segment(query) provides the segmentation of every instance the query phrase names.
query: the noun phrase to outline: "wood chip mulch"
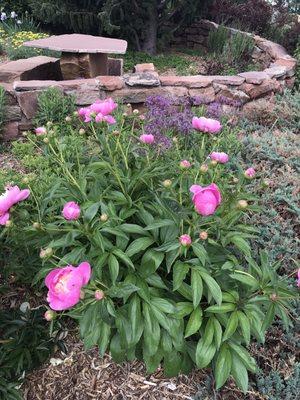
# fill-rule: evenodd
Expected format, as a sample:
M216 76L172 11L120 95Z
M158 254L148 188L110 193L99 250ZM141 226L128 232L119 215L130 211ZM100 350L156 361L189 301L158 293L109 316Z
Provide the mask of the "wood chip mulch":
M24 400L90 400L94 399L101 400L194 400L264 400L265 398L258 393L250 391L245 395L238 390L232 381L220 392L215 392L212 387L213 380L208 369L195 371L187 376L181 375L175 378L168 378L164 377L162 369L158 369L154 374L148 376L142 362L136 361L117 364L107 355L100 359L97 349L85 351L83 346L76 336L66 338L67 355L57 351L54 357L42 367L28 375L22 387Z

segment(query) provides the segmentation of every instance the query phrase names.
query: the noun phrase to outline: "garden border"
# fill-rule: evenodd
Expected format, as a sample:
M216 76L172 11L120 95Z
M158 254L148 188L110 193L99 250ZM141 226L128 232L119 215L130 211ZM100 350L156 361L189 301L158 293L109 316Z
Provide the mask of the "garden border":
M33 128L32 121L37 110L37 97L40 92L50 87L56 87L67 95L73 95L77 106L86 106L101 98L112 97L113 99L138 106L144 103L147 97L154 95L170 96L176 99L201 97L201 103L208 104L222 97L237 100L243 104L251 102L263 97L268 98L276 93L282 93L285 87L292 88L295 80L294 76L296 71L297 60L289 55L283 46L258 36L231 28L227 28L231 34L241 33L254 39L255 45L252 58L262 61L269 66L262 71L253 71L245 72L232 76L207 76L203 75L191 76L161 76L156 72L153 64L137 64L133 73L120 76L100 76L94 79L82 79L67 81L41 80L26 80L32 71L44 70L45 66L52 69L49 74L53 73L53 68L57 68L58 60L54 58L44 57L35 57L25 60L12 61L0 65L0 80L5 81L0 83L5 88L7 101L6 116L6 123L3 130L3 140L10 140L19 136L21 132ZM183 34L171 43L171 47L186 43L187 48L197 48L204 47L211 30L217 29L219 25L207 20L200 20L184 30ZM28 69L31 64L33 69Z

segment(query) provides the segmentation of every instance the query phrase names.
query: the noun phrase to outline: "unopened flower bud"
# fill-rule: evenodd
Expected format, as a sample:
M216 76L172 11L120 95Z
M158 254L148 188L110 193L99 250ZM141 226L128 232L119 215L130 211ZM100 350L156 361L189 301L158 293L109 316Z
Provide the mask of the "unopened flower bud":
M232 181L235 185L236 184L239 182L239 179L235 177L233 177Z
M139 110L138 109L134 109L133 112L133 114L138 115L139 114Z
M45 248L47 249L42 249L40 252L40 258L43 258L41 259L51 257L53 254L53 249L51 248Z
M33 226L34 229L40 229L41 227L40 223L36 222L34 222L32 226Z
M100 300L102 300L105 296L104 292L103 291L98 289L98 290L95 291L94 295L95 299L99 301Z
M245 200L239 200L237 204L237 207L240 209L246 209L248 206L248 202Z
M119 136L120 135L120 131L119 130L115 130L111 133L115 136Z
M47 137L43 139L43 141L46 145L47 144L49 143L49 139Z
M168 188L172 186L172 180L168 179L163 181L163 186L166 188Z
M49 128L53 126L53 122L52 121L48 121L46 124L47 127Z
M200 172L202 173L206 173L208 170L208 165L206 164L202 164L200 167Z
M208 236L208 233L205 231L201 231L199 234L199 238L202 240L207 240Z
M271 301L276 301L277 300L277 296L276 293L272 293L270 296Z
M128 114L129 113L125 112L122 114L124 118L128 116Z
M56 313L54 311L50 310L49 310L45 312L44 317L46 320L50 322L51 321L55 319L56 315Z
M80 130L79 128L79 133L80 135L84 135L86 131L84 130L86 129L81 128Z
M180 168L185 169L187 169L191 167L191 163L187 160L182 160L180 163Z
M129 103L128 102L126 106L129 108L131 107L131 104Z
M69 116L68 115L65 119L66 122L68 123L72 121L72 118Z
M26 131L22 133L23 138L24 137L27 137L28 136L28 132Z
M262 182L262 186L265 188L269 187L270 185L270 181L268 179L264 179Z
M108 219L108 215L104 213L104 215L103 213L100 217L100 219L102 222L106 222Z
M213 166L215 166L219 163L215 160L211 160L210 164Z
M180 244L184 247L187 247L191 245L192 244L192 240L190 236L191 235L185 234L183 235L181 235L179 239Z
M178 138L177 137L173 137L172 140L174 143L178 143Z
M144 121L146 117L144 116L146 115L141 115L139 116L140 120Z
M13 226L13 222L9 220L8 221L7 220L5 224L6 228L9 228Z
M73 114L74 117L78 117L79 115L78 111L74 111Z
M22 183L27 184L28 184L30 180L27 176L22 179Z
M248 168L244 173L244 176L248 179L252 179L254 178L256 173L253 167Z

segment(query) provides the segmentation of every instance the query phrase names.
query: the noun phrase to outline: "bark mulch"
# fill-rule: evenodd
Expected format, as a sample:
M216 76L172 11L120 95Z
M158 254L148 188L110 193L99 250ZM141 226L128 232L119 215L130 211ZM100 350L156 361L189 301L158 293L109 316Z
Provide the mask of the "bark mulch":
M117 364L107 355L100 359L97 349L85 351L83 345L76 336L70 335L65 342L69 354L58 353L43 366L28 375L22 388L24 400L146 400L194 400L197 393L196 400L265 400L265 397L254 391L250 391L245 395L231 382L220 392L215 392L213 388L213 380L209 370L194 371L187 376L181 375L175 378L164 378L162 369L158 369L154 374L148 376L142 362L136 361Z

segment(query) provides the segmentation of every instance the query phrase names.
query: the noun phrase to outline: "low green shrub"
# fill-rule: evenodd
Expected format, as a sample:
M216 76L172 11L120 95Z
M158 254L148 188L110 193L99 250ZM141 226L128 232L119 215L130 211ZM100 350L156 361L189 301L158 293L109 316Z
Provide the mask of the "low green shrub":
M28 135L28 140L44 158L48 159L56 176L55 182L39 197L34 186L30 186L31 200L15 206L11 216L13 224L4 227L4 236L23 235L15 244L32 248L40 255L42 265L34 281L38 283L47 275L48 300L54 310L65 310L63 314L78 320L82 337L87 349L97 344L101 355L108 349L116 362L138 358L144 360L149 373L155 371L159 364L163 363L165 375L171 376L190 371L195 366L201 368L212 366L218 390L231 374L244 392L248 389L248 370L256 372L256 364L247 349L252 337L263 342L265 332L275 317L283 318L286 328L290 325L286 311L294 291L288 289L285 280L277 275L278 264L271 264L265 251L260 251L260 258L255 261L249 242L256 235L257 229L244 221L257 211L256 199L247 189L247 181L232 152L228 164L209 161L211 151L224 150L230 147L231 129L224 119L222 133L218 121L212 122L215 135L192 130L185 135L168 130L165 139L155 135L139 136L143 129L143 123L138 114L125 115L121 107L115 114L117 125L108 125L101 121L114 122L113 117L104 111L114 103L94 103L90 109L80 110L80 115L87 120L86 125L74 118L52 127L43 136ZM26 210L34 224L29 224L21 216ZM67 283L71 276L75 279L72 287ZM189 192L190 188L196 192L193 201ZM79 268L64 267L81 263ZM209 185L215 181L219 187Z
M70 116L75 110L75 102L73 96L65 96L59 89L55 88L49 88L41 94L38 98L38 108L37 113L35 118L35 122L37 126L44 126L49 122L51 123L64 124L66 117Z

